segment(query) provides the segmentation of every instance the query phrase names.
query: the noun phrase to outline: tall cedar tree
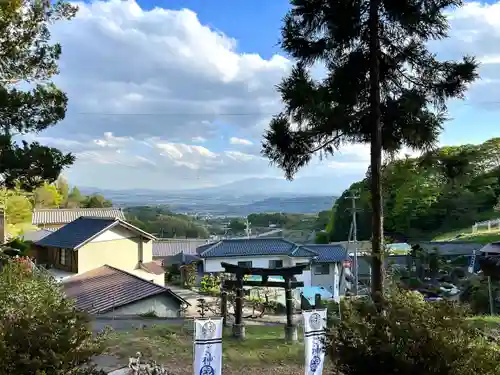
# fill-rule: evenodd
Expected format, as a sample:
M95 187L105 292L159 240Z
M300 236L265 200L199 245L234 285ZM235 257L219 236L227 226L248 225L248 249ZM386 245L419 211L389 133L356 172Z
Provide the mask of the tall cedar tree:
M383 235L381 183L382 150L392 154L404 146L414 149L426 149L434 147L446 117L446 99L462 97L468 85L477 78L477 63L473 57L464 57L461 62L439 61L426 47L426 41L446 38L449 23L443 11L462 5L459 0L291 0L292 8L283 19L281 47L298 62L289 75L277 86L285 105L285 110L273 118L264 136L263 154L285 171L286 177L291 180L298 170L307 164L315 153L326 156L331 155L345 143L369 143L371 147L371 160L369 172L371 179L371 197L373 210L372 227L372 292L374 297L381 296L383 281ZM309 70L315 63L322 63L327 70L324 79L314 79Z
M63 154L58 149L42 146L37 142L29 143L25 141L15 142L14 137L34 132L38 133L64 119L67 105L67 96L51 82L51 78L59 72L57 62L61 53L61 45L50 43L49 26L56 21L72 19L77 9L64 1L55 2L24 0L0 1L0 181L0 185L10 188L16 185L27 190L32 190L46 181L55 181L63 168L73 163L74 157L70 154ZM20 83L24 83L25 89L20 88Z

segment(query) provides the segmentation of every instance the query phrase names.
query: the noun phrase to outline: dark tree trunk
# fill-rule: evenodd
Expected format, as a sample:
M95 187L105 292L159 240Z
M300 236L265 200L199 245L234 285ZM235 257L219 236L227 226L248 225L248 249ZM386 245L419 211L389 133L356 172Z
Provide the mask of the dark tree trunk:
M371 286L373 299L377 300L382 297L383 287L383 214L381 184L382 150L382 142L380 97L379 57L380 53L379 30L379 12L380 0L371 0L370 7L370 101L372 120L371 147L371 194L373 214L372 223L372 275Z

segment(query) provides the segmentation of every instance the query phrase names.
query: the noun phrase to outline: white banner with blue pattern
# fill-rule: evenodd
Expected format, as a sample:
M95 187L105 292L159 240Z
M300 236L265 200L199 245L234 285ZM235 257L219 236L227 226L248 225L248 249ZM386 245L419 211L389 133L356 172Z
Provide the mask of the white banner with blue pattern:
M199 319L194 321L195 328L194 341L194 360L193 367L194 375L222 375L222 342L223 322L222 318L211 319Z
M303 311L304 329L305 359L305 375L320 375L323 373L323 369L325 356L325 350L326 330L327 324L326 320L327 316L327 309L322 309L320 310L315 310Z

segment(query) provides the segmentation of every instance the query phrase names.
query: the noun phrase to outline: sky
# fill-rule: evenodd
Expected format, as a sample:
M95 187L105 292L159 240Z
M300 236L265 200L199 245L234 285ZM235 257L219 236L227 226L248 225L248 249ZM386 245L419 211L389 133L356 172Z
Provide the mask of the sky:
M282 17L288 8L288 0L257 1L251 0L151 0L126 1L112 0L77 3L79 11L74 19L57 23L51 27L53 39L61 43L63 52L60 62L60 75L55 78L55 83L69 95L69 105L65 120L44 132L27 138L74 153L77 160L64 174L72 185L97 187L105 189L136 189L177 190L219 185L249 178L264 177L282 178L284 174L260 155L262 135L272 116L283 108L275 88L294 63L278 47ZM470 53L481 61L481 79L472 86L464 101L450 103L450 115L440 139L442 145L479 143L500 134L497 118L500 112L500 1L487 3L469 2L462 8L450 13L451 30L449 39L431 44L430 48L443 58L457 58ZM339 193L365 174L369 159L369 146L356 144L343 147L336 156L323 160L315 160L297 175L302 179L324 177L324 182L332 185L332 193Z

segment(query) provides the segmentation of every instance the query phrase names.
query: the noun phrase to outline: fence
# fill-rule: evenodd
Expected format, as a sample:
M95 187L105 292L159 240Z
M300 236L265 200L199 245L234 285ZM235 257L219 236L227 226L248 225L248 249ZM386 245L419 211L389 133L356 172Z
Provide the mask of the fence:
M472 233L476 233L480 230L485 231L500 230L500 219L496 219L492 220L489 220L475 223L472 227Z

